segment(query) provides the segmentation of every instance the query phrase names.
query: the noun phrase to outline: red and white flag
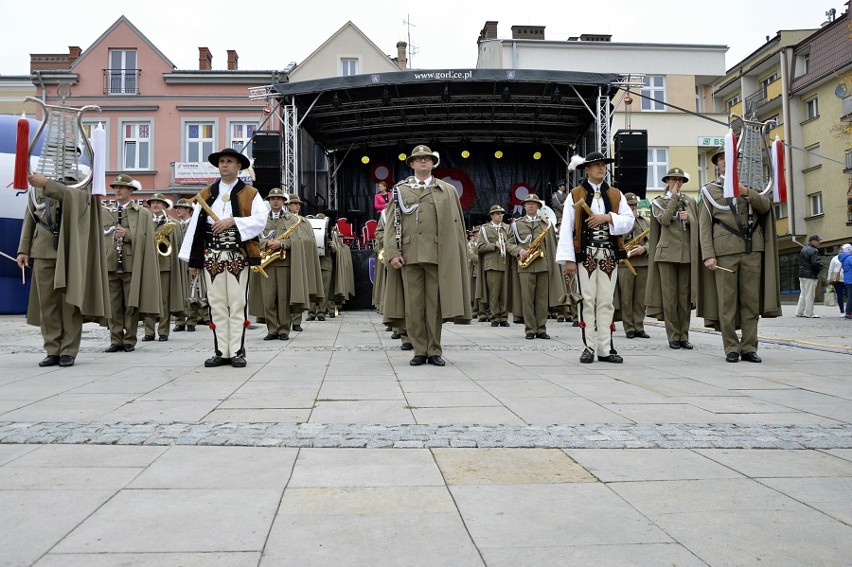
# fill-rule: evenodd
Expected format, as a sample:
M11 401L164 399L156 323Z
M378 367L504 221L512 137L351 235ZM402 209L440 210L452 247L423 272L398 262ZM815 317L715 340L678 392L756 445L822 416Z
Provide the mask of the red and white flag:
M771 163L773 175L772 179L773 201L777 203L781 203L786 202L787 198L785 174L784 151L784 144L777 135L771 146Z
M729 128L729 130L724 139L724 156L726 168L723 189L723 196L726 198L737 198L739 195L738 185L739 187L737 155L737 140L733 130Z

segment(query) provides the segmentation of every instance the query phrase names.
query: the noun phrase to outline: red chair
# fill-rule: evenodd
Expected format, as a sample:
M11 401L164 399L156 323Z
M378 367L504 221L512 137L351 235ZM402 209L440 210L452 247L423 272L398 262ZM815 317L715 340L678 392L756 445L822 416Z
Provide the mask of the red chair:
M370 248L374 248L375 234L378 222L372 219L368 219L365 223L364 227L362 229L361 247L365 249Z
M347 221L346 218L339 218L336 224L337 228L341 235L341 237L346 245L352 247L352 244L358 241L358 239L354 233L352 224Z

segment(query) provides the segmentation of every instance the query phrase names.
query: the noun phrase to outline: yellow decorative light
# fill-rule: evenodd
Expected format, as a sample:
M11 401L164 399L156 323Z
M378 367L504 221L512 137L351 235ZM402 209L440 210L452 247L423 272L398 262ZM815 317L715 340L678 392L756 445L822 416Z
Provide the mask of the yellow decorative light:
M533 153L533 158L534 160L538 160L541 159L542 155L540 151L537 151Z
M402 152L404 153L400 153L398 156L399 161L405 161L407 157L406 153Z
M465 159L469 158L470 156L470 152L466 149L461 152L461 157Z
M497 159L501 159L503 156L503 152L500 150L498 150L494 152L494 157Z
M370 160L369 156L365 155L363 157L362 155L361 161L363 164L367 164L371 161Z

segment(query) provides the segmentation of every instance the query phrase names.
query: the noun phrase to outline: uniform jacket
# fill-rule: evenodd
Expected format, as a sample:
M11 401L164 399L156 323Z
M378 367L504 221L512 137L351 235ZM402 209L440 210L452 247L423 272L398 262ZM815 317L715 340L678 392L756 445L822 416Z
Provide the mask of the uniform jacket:
M519 278L520 273L530 273L547 272L548 286L548 307L553 308L564 304L565 287L562 272L555 260L557 246L555 232L555 227L549 224L546 217L539 217L537 221L530 222L526 216L516 220L509 232L509 239L507 245L507 251L513 258L514 265L512 271L511 280L510 310L513 314L513 319L517 321L521 314L521 284ZM534 239L549 225L550 229L543 242L544 256L537 259L526 268L522 268L516 264L521 249L528 249Z
M186 265L177 257L183 238L183 230L175 219L170 219L176 225L174 231L167 237L171 247L171 254L163 256L158 253L159 271L167 271L171 273L169 280L169 295L170 301L169 314L184 314L186 310L185 303L186 297L185 293L188 288ZM166 224L159 226L153 222L155 235L165 228ZM170 221L166 214L166 222Z
M109 290L104 255L100 205L97 199L86 190L74 189L53 181L48 181L40 199L49 198L55 204L61 202L60 222L58 243L54 255L45 248L53 249L53 234L37 235L36 231L45 232L44 228L36 226L35 221L32 217L33 205L30 200L24 219L18 252L27 254L35 259L55 257L54 290L65 290L66 302L79 308L85 320L96 320L103 325L110 316ZM31 286L27 315L28 324L40 326L41 309L35 288Z
M440 301L442 320L465 324L471 321L471 295L469 277L467 243L463 213L457 192L453 186L434 177L426 191L415 188L417 180L412 176L396 185L394 195L386 209L386 225L384 235L385 262L388 266L393 258L402 255L406 261L429 261L434 259L437 266ZM386 273L385 291L382 306L385 324L405 328L405 301L400 270L389 267ZM399 202L397 190L407 207L418 204L433 202L436 214L433 219L437 226L422 226L418 221L431 216L428 212L418 216L418 211L405 214L400 210L402 245L402 252L397 245L395 217Z

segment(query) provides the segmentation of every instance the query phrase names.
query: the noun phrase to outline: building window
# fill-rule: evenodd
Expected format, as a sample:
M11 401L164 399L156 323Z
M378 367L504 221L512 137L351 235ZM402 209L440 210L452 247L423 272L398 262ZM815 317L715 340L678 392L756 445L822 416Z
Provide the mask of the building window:
M668 167L668 153L667 148L648 148L648 158L647 179L646 184L648 189L652 189L661 190L665 188L665 184L662 181L662 177L666 174Z
M664 76L651 76L645 76L645 86L641 89L642 99L642 111L665 111L665 80Z
M820 192L809 195L810 211L811 216L816 216L824 214L823 205L822 193Z
M852 170L852 150L847 150L845 153L845 170Z
M820 144L813 144L805 148L804 159L804 170L808 170L817 167L821 165Z
M350 76L358 74L358 58L341 58L341 76Z
M788 214L787 209L787 202L781 203L775 203L774 205L775 219L782 219L787 218Z
M108 94L112 95L131 94L138 94L137 75L137 55L135 50L110 50L109 55L108 84Z
M819 115L818 101L818 97L815 97L806 101L805 102L805 110L806 120L817 118Z
M768 95L768 89L769 85L778 79L777 73L773 73L761 81L761 90L765 99Z
M696 100L696 112L700 113L704 112L704 101L702 91L702 87L697 84L695 88Z
M252 144L247 144L254 134L257 124L257 122L230 122L230 147L252 159L253 155L253 151Z
M82 134L89 140L90 144L94 145L93 134L98 125L101 124L105 132L105 138L107 142L106 146L106 159L105 163L109 164L109 142L110 138L109 133L109 121L101 120L92 120L88 121L84 121L82 125Z
M185 138L186 142L185 153L187 162L206 162L207 156L213 153L215 145L214 130L214 122L187 122L185 126Z
M151 168L151 122L126 122L122 123L121 153L122 157L121 169L128 170L147 170Z
M800 54L796 56L795 65L795 72L794 76L799 77L808 73L809 69L809 52L805 52Z
M741 101L741 97L738 93L737 95L735 95L731 98L727 100L726 99L725 106L727 111L731 111L731 109Z

